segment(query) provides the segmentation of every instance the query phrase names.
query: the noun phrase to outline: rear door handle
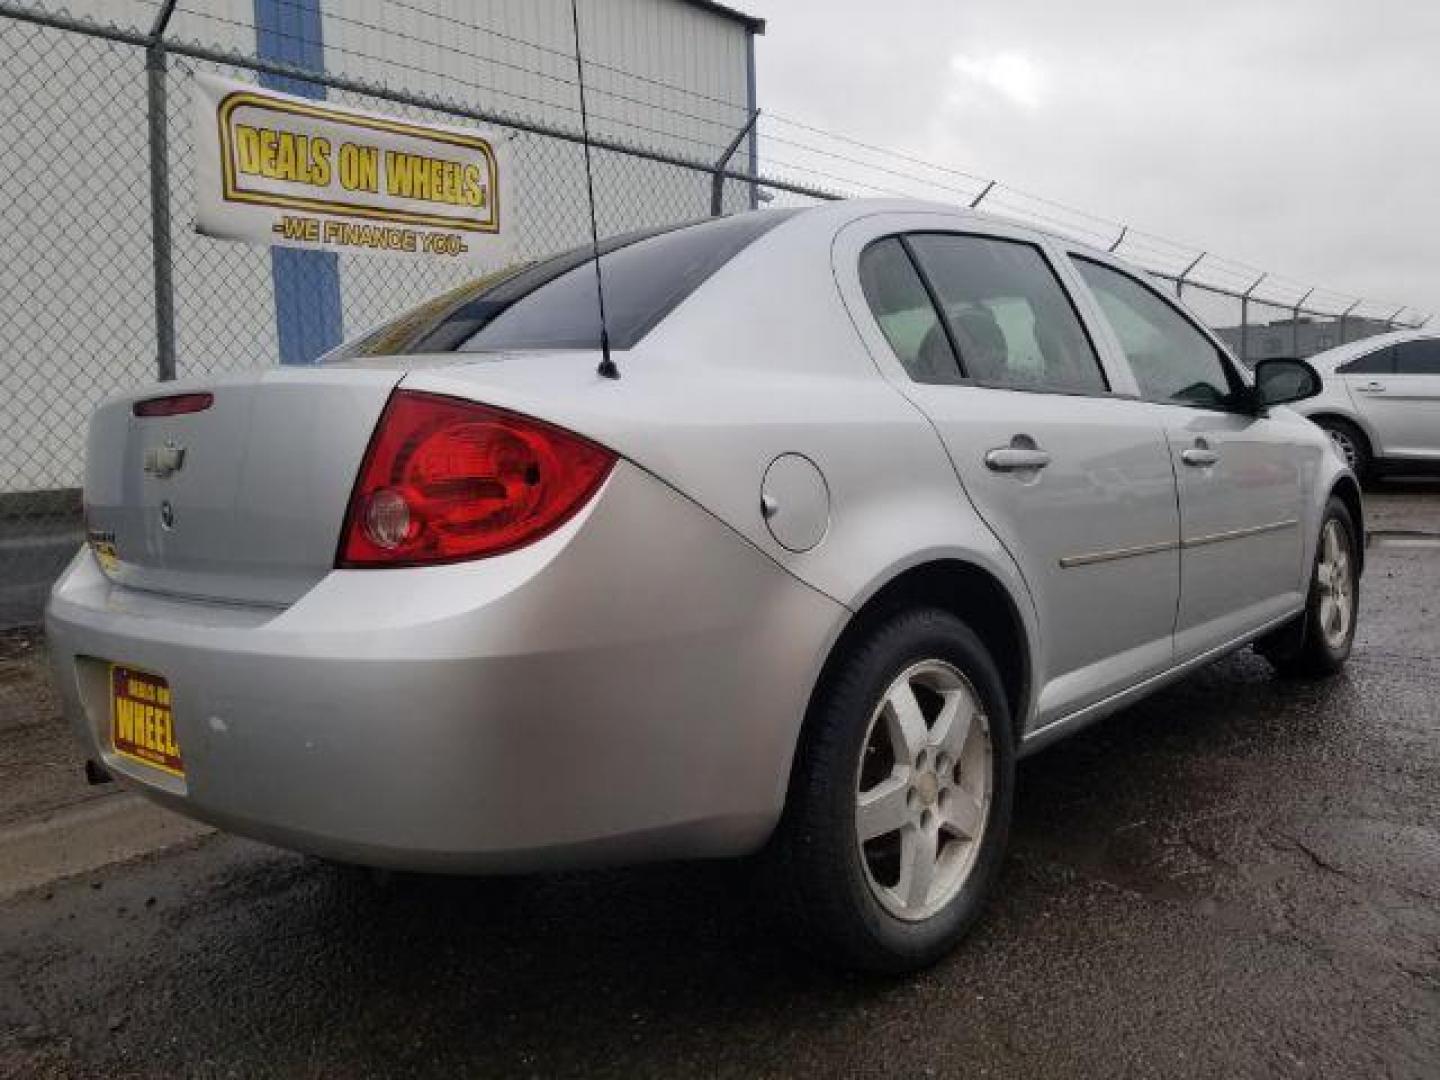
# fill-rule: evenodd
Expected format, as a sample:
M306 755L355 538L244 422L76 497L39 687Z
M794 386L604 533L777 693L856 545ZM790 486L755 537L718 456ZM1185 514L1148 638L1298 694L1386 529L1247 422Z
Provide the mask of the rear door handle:
M1182 460L1187 466L1202 467L1215 465L1219 460L1219 454L1210 448L1202 446L1196 446L1183 451L1181 455Z
M1038 448L1012 445L989 450L984 457L986 466L993 471L1006 472L1044 469L1051 462L1050 453Z

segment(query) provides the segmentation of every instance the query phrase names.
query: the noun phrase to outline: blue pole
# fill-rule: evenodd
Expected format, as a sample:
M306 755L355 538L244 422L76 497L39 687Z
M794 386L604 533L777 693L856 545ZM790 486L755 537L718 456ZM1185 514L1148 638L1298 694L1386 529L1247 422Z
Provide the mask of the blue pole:
M343 333L337 257L336 253L277 247L271 249L272 275L280 363L287 364L311 364L324 352L340 342ZM254 0L258 56L316 71L324 70L323 28L319 0ZM262 73L261 84L276 90L323 100L325 87L299 79Z

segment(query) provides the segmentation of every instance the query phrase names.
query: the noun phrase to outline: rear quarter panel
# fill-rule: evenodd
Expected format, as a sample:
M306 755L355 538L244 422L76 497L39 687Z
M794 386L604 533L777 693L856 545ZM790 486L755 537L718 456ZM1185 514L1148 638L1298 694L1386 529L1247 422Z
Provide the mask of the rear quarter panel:
M796 217L746 249L633 350L617 355L622 377L614 382L594 375L595 356L577 353L539 365L497 360L411 373L405 386L471 397L544 417L604 443L695 501L804 582L854 611L903 570L936 559L963 559L993 574L1012 595L1032 642L1037 635L1033 606L1016 566L965 497L943 446L928 420L881 376L841 301L831 266L831 243L843 218L827 208ZM820 467L829 493L829 524L822 542L807 552L788 551L772 536L761 511L761 481L776 456L802 454Z

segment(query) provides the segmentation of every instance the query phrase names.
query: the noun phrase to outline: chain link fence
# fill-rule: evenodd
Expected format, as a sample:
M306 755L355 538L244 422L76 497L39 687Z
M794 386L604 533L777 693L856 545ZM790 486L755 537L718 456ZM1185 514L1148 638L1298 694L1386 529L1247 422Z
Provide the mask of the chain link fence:
M506 139L516 183L511 211L513 255L528 259L588 242L590 223L573 53L496 33L453 5L331 3L324 16L337 41L326 44L324 72L261 55L252 3L180 4L133 0L97 5L107 24L54 7L0 3L0 76L6 84L0 131L11 166L1 170L0 353L4 358L4 394L0 401L0 627L36 619L50 583L81 541L80 502L86 419L105 396L161 378L219 375L274 364L279 353L271 250L203 237L193 228L195 74L206 73L324 96L333 103L435 124L487 123ZM748 107L678 84L587 61L597 222L603 236L753 207ZM319 305L338 277L341 325L348 337L489 268L340 252L330 281L291 277L287 301L303 310ZM768 189L798 203L834 196L804 184L777 181ZM279 55L294 32L292 0L280 0ZM390 10L409 15L406 29L385 24Z
M106 395L162 378L216 375L274 364L279 351L271 250L204 237L194 230L194 76L202 71L293 90L295 83L338 104L443 124L485 123L507 136L515 175L515 253L529 258L587 242L590 228L573 52L483 22L488 7L389 0L325 1L324 71L285 61L299 0L270 0L281 20L267 30L257 25L254 0L96 0L91 19L52 6L0 1L0 144L7 148L0 176L0 359L0 627L35 620L51 582L81 540L79 493L87 416ZM909 195L973 205L1118 251L1165 279L1246 358L1305 354L1416 319L1411 313L1376 314L1372 305L1255 276L1246 269L983 179L779 118L764 117L712 88L587 58L596 209L602 236L749 208L760 203L791 206L850 195ZM342 328L348 337L474 275L477 267L344 253L335 256ZM303 275L287 279L288 301L303 310L326 301ZM257 43L267 32L278 47L265 56Z

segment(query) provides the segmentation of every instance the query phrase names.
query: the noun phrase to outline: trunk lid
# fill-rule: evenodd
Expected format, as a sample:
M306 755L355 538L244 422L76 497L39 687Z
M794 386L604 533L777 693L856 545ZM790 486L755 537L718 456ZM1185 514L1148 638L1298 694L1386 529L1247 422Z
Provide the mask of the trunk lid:
M346 508L363 456L383 407L408 366L398 360L387 366L274 369L208 381L179 383L111 400L98 410L89 427L85 485L87 527L92 545L111 544L114 557L101 559L112 579L140 589L231 602L283 606L294 602L333 568ZM135 402L197 390L214 394L210 408L171 416L135 416Z

